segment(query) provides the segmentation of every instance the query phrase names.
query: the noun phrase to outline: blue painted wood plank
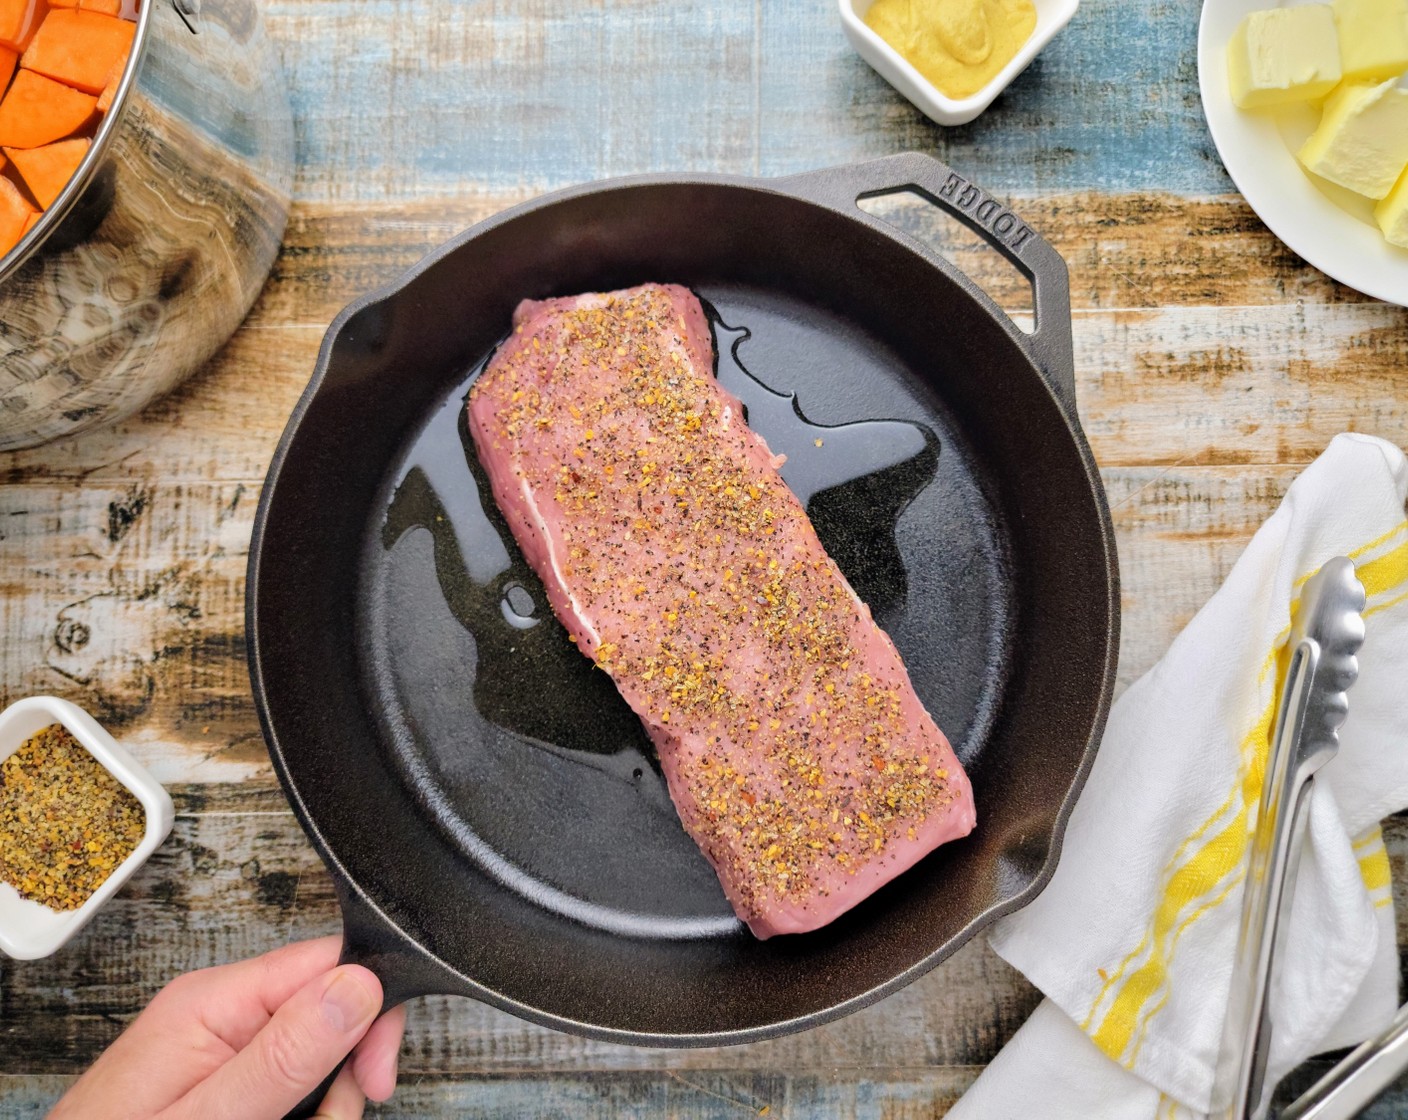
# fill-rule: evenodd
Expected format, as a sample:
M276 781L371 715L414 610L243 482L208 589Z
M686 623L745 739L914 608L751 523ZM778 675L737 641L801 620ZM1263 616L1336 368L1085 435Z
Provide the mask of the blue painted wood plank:
M467 1120L687 1120L818 1120L929 1120L947 1110L977 1072L970 1068L955 1072L923 1069L870 1072L838 1070L819 1073L737 1070L673 1073L666 1071L568 1073L450 1079L403 1074L397 1093L387 1104L370 1106L367 1115L385 1120L423 1120L451 1116ZM0 1081L0 1119L39 1120L69 1084L67 1078L39 1077L30 1079L6 1078Z
M37 1077L6 1077L0 1087L0 1117L4 1120L42 1120L64 1090L70 1078Z
M1076 190L1221 193L1232 189L1206 128L1197 91L1196 34L1199 6L1189 0L1085 0L1072 22L985 113L968 125L948 129L933 125L849 49L826 0L791 0L766 7L762 48L762 145L765 173L792 171L914 148L934 153L991 189L1014 195Z
M702 1071L575 1072L451 1078L405 1074L395 1096L386 1104L369 1106L367 1116L384 1120L429 1120L450 1116L468 1120L721 1120L930 1120L943 1115L977 1074L976 1068L803 1072L740 1070ZM72 1080L66 1077L0 1078L0 1118L7 1120L40 1120ZM1402 1080L1363 1114L1363 1120L1408 1120L1408 1085ZM1294 1097L1284 1091L1277 1096L1277 1110Z
M662 166L744 170L752 161L754 8L729 3L691 12L692 5L592 0L495 2L455 0L432 6L400 0L279 0L269 6L271 28L283 49L298 128L302 198L387 199L471 189L518 190Z
M988 112L970 125L946 130L928 122L852 52L843 37L833 0L720 0L711 4L641 0L445 0L432 7L403 0L271 0L266 10L284 55L298 126L300 160L299 197L312 201L380 201L480 191L536 190L633 172L695 170L781 174L908 149L932 150L995 191L1011 194L1090 190L1219 193L1232 189L1208 138L1198 99L1194 55L1198 6L1190 0L1087 0L1072 23Z

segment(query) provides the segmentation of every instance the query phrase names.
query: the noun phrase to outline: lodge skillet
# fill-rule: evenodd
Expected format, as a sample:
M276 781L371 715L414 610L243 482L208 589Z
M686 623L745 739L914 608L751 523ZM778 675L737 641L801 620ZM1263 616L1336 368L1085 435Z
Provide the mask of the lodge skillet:
M369 965L384 981L388 1006L425 992L468 995L545 1025L615 1041L656 1045L734 1044L815 1026L870 1003L926 972L990 922L1034 897L1052 873L1064 824L1092 760L1108 709L1117 649L1117 568L1107 502L1076 418L1066 269L1058 254L1016 216L933 158L909 154L785 179L645 176L560 191L481 223L336 318L270 467L252 539L247 606L249 660L256 702L280 782L337 884L345 921L344 959ZM753 424L770 440L810 447L789 425L864 425L835 434L857 450L858 478L821 478L803 455L789 468L825 543L903 653L919 695L953 741L973 780L979 824L822 931L758 942L734 919L709 867L679 826L639 725L604 676L571 648L497 514L463 426L463 396L521 300L648 282L684 282L716 309L721 378L735 360L773 391L796 394L796 410L755 385L746 399ZM1036 333L1021 332L973 283L917 241L857 207L857 199L909 189L968 223L1033 283Z

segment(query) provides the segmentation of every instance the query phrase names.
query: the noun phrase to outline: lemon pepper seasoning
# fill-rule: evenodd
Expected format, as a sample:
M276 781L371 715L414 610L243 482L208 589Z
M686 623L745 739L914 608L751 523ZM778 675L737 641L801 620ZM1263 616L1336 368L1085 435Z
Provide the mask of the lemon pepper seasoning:
M41 729L0 765L0 879L17 889L22 897L61 911L79 908L137 847L145 831L145 814L138 799L95 759L60 723Z

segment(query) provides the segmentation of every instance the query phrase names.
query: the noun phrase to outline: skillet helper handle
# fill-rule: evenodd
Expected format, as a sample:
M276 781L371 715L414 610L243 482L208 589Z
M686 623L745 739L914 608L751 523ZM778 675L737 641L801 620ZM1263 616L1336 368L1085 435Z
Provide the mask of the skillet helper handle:
M970 295L999 314L1006 315L968 276L921 242L882 219L857 207L861 200L909 190L961 221L1001 254L1032 284L1035 329L1030 335L1015 329L1016 340L1034 361L1072 420L1077 420L1068 269L1063 258L1045 239L1009 208L934 157L913 151L857 164L811 172L774 181L774 185L793 195L825 205L851 219L858 218L921 253L928 261L959 282Z
M338 964L357 964L367 968L377 976L383 987L383 1013L414 997L436 991L447 991L444 971L365 897L339 883L338 892L343 918L343 947ZM332 1084L348 1060L344 1058L309 1095L285 1116L284 1120L310 1120L318 1114L318 1109Z

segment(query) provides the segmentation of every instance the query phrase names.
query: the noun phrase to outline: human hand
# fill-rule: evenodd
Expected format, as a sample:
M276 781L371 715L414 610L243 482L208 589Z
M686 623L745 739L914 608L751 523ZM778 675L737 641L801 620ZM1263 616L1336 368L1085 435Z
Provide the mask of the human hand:
M170 982L58 1103L49 1120L138 1120L278 1120L314 1090L343 1057L356 1050L329 1090L317 1114L323 1120L358 1120L367 1098L382 1102L395 1088L397 1058L405 1020L403 1007L376 1019L382 1004L381 984L369 970L355 965L337 966L341 941L331 937L291 945L254 959L189 973Z

